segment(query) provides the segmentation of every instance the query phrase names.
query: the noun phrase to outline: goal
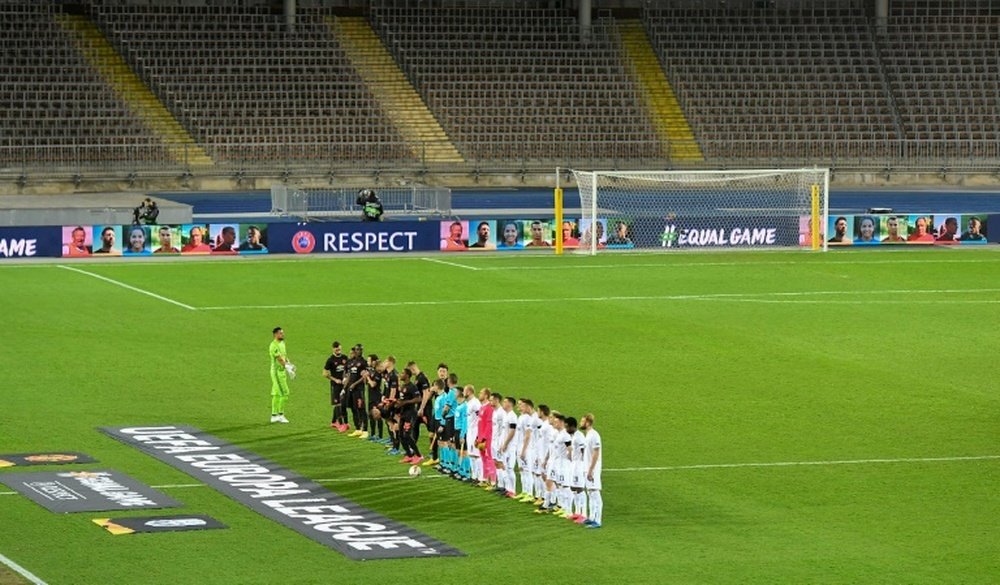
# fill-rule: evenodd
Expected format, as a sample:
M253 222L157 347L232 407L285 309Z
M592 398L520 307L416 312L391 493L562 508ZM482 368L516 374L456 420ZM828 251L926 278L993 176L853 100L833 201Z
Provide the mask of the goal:
M803 168L796 169L665 171L573 171L579 191L581 207L579 221L574 227L579 251L595 254L605 250L665 250L699 248L743 248L754 249L798 247L815 250L826 250L825 238L828 210L829 168Z
M289 217L296 217L305 220L328 217L360 217L362 206L357 204L358 191L363 187L322 189L312 188L298 188L276 183L271 186L271 214ZM395 214L451 216L452 211L451 206L452 194L451 189L440 187L369 187L375 190L383 205L384 210Z

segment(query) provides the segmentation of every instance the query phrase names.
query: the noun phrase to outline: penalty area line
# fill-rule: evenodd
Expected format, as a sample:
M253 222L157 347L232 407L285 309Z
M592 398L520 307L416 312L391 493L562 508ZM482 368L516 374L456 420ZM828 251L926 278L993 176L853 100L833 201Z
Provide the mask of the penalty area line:
M0 561L14 571L19 574L32 584L37 585L46 585L48 584L26 569L4 555L0 553Z
M64 265L58 265L58 268L74 272L95 278L126 289L169 303L196 312L197 308L152 292L91 272L77 268Z
M459 263L446 261L428 257L421 257L421 260L429 262L434 263L475 271L479 271L481 269L479 268Z

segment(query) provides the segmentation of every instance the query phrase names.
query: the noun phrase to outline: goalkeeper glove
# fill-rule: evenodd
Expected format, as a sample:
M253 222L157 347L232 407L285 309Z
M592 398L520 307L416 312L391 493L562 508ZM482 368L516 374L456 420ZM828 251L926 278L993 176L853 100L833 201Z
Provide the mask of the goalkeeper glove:
M285 369L287 374L290 379L295 379L296 375L296 368L293 363L287 362L285 365Z

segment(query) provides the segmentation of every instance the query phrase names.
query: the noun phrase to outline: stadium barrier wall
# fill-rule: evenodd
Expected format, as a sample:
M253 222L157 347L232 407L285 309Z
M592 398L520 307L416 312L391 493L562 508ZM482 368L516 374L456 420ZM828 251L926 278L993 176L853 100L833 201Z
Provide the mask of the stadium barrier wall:
M36 257L75 258L223 255L242 256L257 254L323 254L432 252L473 253L480 251L539 250L555 246L557 223L553 217L533 219L474 219L468 220L304 223L192 223L176 225L88 225L17 227L0 227L0 259ZM600 217L595 224L569 216L561 221L563 246L571 250L597 233L599 249L640 249L774 247L812 247L810 217L751 216L721 220L717 217L638 218ZM882 215L831 215L823 233L830 247L880 247L892 245L978 245L1000 242L1000 230L988 231L989 225L1000 225L1000 214L946 213Z

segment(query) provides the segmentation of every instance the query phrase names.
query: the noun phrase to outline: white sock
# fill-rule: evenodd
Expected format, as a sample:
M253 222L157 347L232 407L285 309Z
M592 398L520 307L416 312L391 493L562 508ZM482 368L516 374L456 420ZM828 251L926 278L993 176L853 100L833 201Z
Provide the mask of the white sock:
M545 492L544 482L541 476L535 476L535 494L536 498L541 498Z
M581 490L575 494L574 510L574 514L577 515L585 516L587 511L586 508L586 496L585 492Z
M512 492L516 493L516 475L515 471L512 467L507 470L507 483L506 487L508 492Z
M589 519L599 524L601 523L602 516L603 502L601 492L600 490L588 490L589 502Z
M498 488L505 488L506 478L506 471L502 469L497 469L496 479L497 479L496 484Z

